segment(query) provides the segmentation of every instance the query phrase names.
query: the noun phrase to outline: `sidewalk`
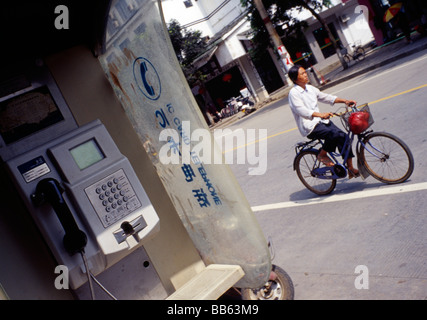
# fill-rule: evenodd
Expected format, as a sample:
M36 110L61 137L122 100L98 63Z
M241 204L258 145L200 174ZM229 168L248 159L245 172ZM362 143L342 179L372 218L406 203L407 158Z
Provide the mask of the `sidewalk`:
M427 37L423 37L417 33L413 33L412 38L413 42L409 44L406 43L404 36L387 44L374 48L366 53L366 56L364 60L359 62L352 60L350 63L348 68L344 70L340 63L337 68L328 73L323 75L327 82L326 84L319 86L319 89L323 90L334 86L338 84L380 67L386 65L402 58L423 50L427 50ZM270 94L269 99L255 105L257 110L274 102L287 97L289 91L292 87L284 87ZM212 129L229 125L245 116L242 112L240 112L230 117L224 119L210 127ZM249 115L257 114L255 111Z
M427 37L423 37L416 33L412 35L413 42L409 44L405 42L404 36L387 44L374 48L366 53L366 56L364 60L359 62L352 60L349 65L349 69L343 70L341 65L336 69L325 75L324 78L329 80L329 82L319 88L321 89L325 89L375 69L388 64L417 52L427 49Z

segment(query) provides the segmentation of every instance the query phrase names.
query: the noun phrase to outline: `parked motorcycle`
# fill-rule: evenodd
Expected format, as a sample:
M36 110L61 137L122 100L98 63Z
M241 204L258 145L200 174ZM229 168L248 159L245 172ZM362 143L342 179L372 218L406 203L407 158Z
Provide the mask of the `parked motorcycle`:
M242 300L294 300L294 286L292 281L289 275L280 267L272 263L272 269L268 280L263 287L256 289L248 289L250 288L241 289L233 288L240 293ZM268 244L272 261L274 258L274 251L272 241L273 240L269 239Z
M220 113L223 118L229 117L241 111L246 114L248 114L256 110L254 102L251 101L249 97L246 97L240 96L238 97L233 97L230 99L226 101L226 107L223 108Z
M225 100L226 107L223 108L220 113L223 118L229 117L237 113L239 110L236 98L232 98L226 101Z

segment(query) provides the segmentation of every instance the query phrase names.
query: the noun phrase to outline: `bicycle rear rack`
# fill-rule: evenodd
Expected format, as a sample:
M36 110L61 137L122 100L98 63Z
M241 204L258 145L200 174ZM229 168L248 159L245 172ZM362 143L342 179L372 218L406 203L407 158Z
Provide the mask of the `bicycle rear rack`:
M304 141L300 142L295 145L295 153L297 154L304 150L308 149L312 149L316 146L320 144L320 145L322 144L320 140L318 139L311 139L313 140Z

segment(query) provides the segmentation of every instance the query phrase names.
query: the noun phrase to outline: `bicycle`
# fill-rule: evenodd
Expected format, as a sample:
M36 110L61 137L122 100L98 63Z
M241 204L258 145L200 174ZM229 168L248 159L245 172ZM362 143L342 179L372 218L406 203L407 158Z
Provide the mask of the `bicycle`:
M352 59L356 61L362 61L365 57L365 51L362 46L357 44L353 44L352 47L353 48L351 56L348 52L347 48L342 49L341 52L346 63L349 64L351 60Z
M387 132L375 132L372 130L367 130L374 122L368 103L358 107L354 106L346 107L344 112L340 113L334 113L335 116L339 116L346 131L347 131L345 143L341 153L335 152L327 153L334 164L333 166L326 166L316 158L320 150L316 146L323 146L323 141L316 139L298 143L295 147L296 155L294 159L293 167L301 181L307 189L318 195L326 195L331 193L335 189L337 179L345 178L348 174L348 169L346 163L356 135L357 135L356 153L359 172L363 180L370 175L381 182L388 184L395 184L404 182L412 175L414 168L414 158L408 146L399 138ZM349 123L350 116L357 112L362 112L367 113L368 120L365 127L361 129L352 127ZM344 160L340 163L336 158L340 156Z

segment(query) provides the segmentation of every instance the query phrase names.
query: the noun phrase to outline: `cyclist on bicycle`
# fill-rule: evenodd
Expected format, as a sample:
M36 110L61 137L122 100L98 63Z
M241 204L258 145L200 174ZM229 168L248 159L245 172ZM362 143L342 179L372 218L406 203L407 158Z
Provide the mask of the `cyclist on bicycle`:
M343 99L336 96L321 92L319 89L308 84L309 80L305 69L299 65L295 65L289 70L288 75L295 85L290 91L288 97L290 106L301 135L310 139L320 139L324 140L323 148L319 151L318 160L328 167L334 165L326 153L335 151L337 147L342 154L346 153L342 150L346 140L346 133L333 124L334 123L328 119L334 115L331 112L321 113L318 106L318 101L332 105L336 103L344 103L348 106L355 105L357 101ZM347 167L349 171L349 178L360 176L358 170L353 167L352 159L354 156L350 145L350 151L347 163Z

